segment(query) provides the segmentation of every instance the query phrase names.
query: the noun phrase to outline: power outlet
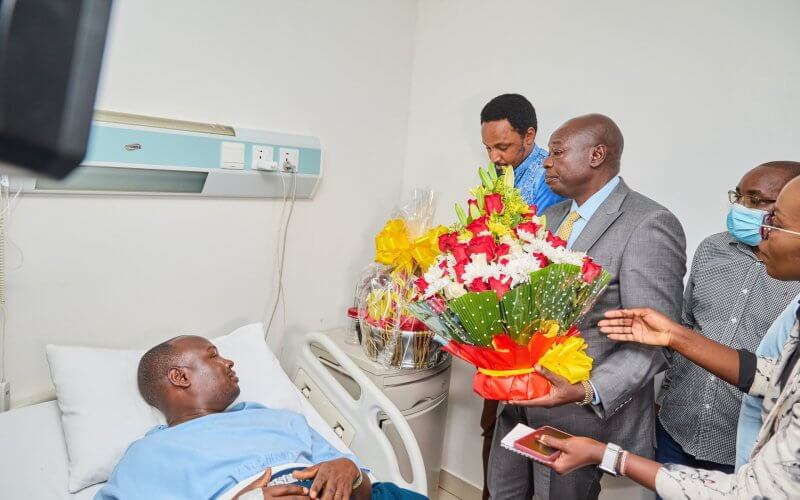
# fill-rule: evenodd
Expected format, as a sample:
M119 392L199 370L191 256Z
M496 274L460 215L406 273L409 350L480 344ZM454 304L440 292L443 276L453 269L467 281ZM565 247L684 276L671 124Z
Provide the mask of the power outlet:
M253 145L252 150L251 168L254 170L261 170L270 171L277 170L278 164L273 159L274 149L269 146Z
M7 381L0 381L0 412L4 412L10 410L10 383Z
M279 166L282 171L287 172L297 172L299 168L299 149L284 148L280 148L279 153Z

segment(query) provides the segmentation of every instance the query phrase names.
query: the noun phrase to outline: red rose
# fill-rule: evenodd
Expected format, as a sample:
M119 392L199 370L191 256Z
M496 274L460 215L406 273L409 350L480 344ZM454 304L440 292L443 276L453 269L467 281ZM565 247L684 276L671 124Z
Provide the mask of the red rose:
M425 277L421 277L414 281L416 286L419 289L420 293L425 294L429 286L429 283L423 278Z
M451 250L458 242L458 234L456 232L443 234L439 236L438 245L441 252L445 253Z
M480 292L487 291L488 289L487 285L483 282L481 278L475 278L467 287L470 292Z
M477 201L476 199L469 199L468 202L468 208L472 207L473 206L480 212Z
M547 233L546 240L552 247L557 248L561 247L566 248L567 242L561 238L553 234L548 229Z
M521 238L519 231L523 231L530 234L535 237L542 226L532 221L526 221L528 222L523 222L517 225L514 229L515 235L519 238Z
M492 236L487 235L473 237L468 244L468 253L470 257L475 254L486 254L486 262L491 262L495 257L496 245Z
M510 247L509 245L505 243L500 243L502 244L497 245L495 249L495 254L496 258L498 258L507 255L510 251Z
M493 193L484 197L484 202L487 214L500 214L504 211L504 206L501 195L497 193Z
M530 211L529 214L530 217L537 215L538 211L538 209L537 205L533 204L532 204L528 206Z
M489 277L489 285L492 290L496 293L498 300L502 299L503 295L510 289L510 277L502 275L500 279Z
M451 250L452 253L457 262L468 261L468 245L465 243L457 243Z
M465 267L468 263L467 258L456 263L454 267L454 271L456 275L456 279L458 283L463 283L463 275L465 271Z
M477 236L484 232L488 232L487 217L483 216L476 219L469 223L466 227L473 235Z
M593 262L593 261L589 256L583 258L582 272L582 276L584 281L588 283L592 283L597 277L599 277L603 270L602 266Z
M547 267L549 264L549 260L545 255L540 252L535 252L534 254L533 252L533 257L537 259L539 261L540 267L541 268Z
M448 264L447 260L442 260L438 266L441 270L441 277L443 277L447 276L448 272Z

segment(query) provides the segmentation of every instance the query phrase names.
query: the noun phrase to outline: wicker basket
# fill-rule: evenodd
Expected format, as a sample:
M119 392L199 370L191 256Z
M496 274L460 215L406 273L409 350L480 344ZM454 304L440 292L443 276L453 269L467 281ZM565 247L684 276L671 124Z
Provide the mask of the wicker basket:
M420 331L403 331L395 332L371 325L362 320L361 324L362 334L362 347L369 358L374 361L386 363L388 361L389 366L407 369L423 369L433 367L438 363L448 354L440 349L440 345L433 340L433 333L428 330ZM391 355L381 356L385 349L394 347ZM396 343L392 338L396 333L397 337Z

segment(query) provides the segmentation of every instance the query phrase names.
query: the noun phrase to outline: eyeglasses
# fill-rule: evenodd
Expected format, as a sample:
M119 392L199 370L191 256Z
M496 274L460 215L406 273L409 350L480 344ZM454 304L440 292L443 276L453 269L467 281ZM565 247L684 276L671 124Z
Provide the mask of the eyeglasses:
M744 199L749 200L751 206L760 207L764 207L775 203L777 201L773 199L763 199L756 196L750 195L745 195L741 194L738 190L728 190L728 196L730 203L738 203Z
M760 227L760 233L762 240L767 240L772 230L776 230L782 232L788 233L796 236L800 236L800 232L793 231L774 226L774 222L773 222L775 214L774 211L765 214L762 224Z

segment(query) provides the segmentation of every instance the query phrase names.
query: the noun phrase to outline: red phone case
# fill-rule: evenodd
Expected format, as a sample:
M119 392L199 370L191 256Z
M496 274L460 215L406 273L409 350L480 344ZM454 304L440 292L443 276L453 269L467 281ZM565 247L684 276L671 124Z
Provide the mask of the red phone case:
M545 446L538 441L540 435L543 433L550 435L554 435L559 438L568 437L572 436L569 434L549 426L544 426L531 433L518 439L513 443L515 448L531 456L536 460L545 463L551 463L558 457L561 452L552 448Z

